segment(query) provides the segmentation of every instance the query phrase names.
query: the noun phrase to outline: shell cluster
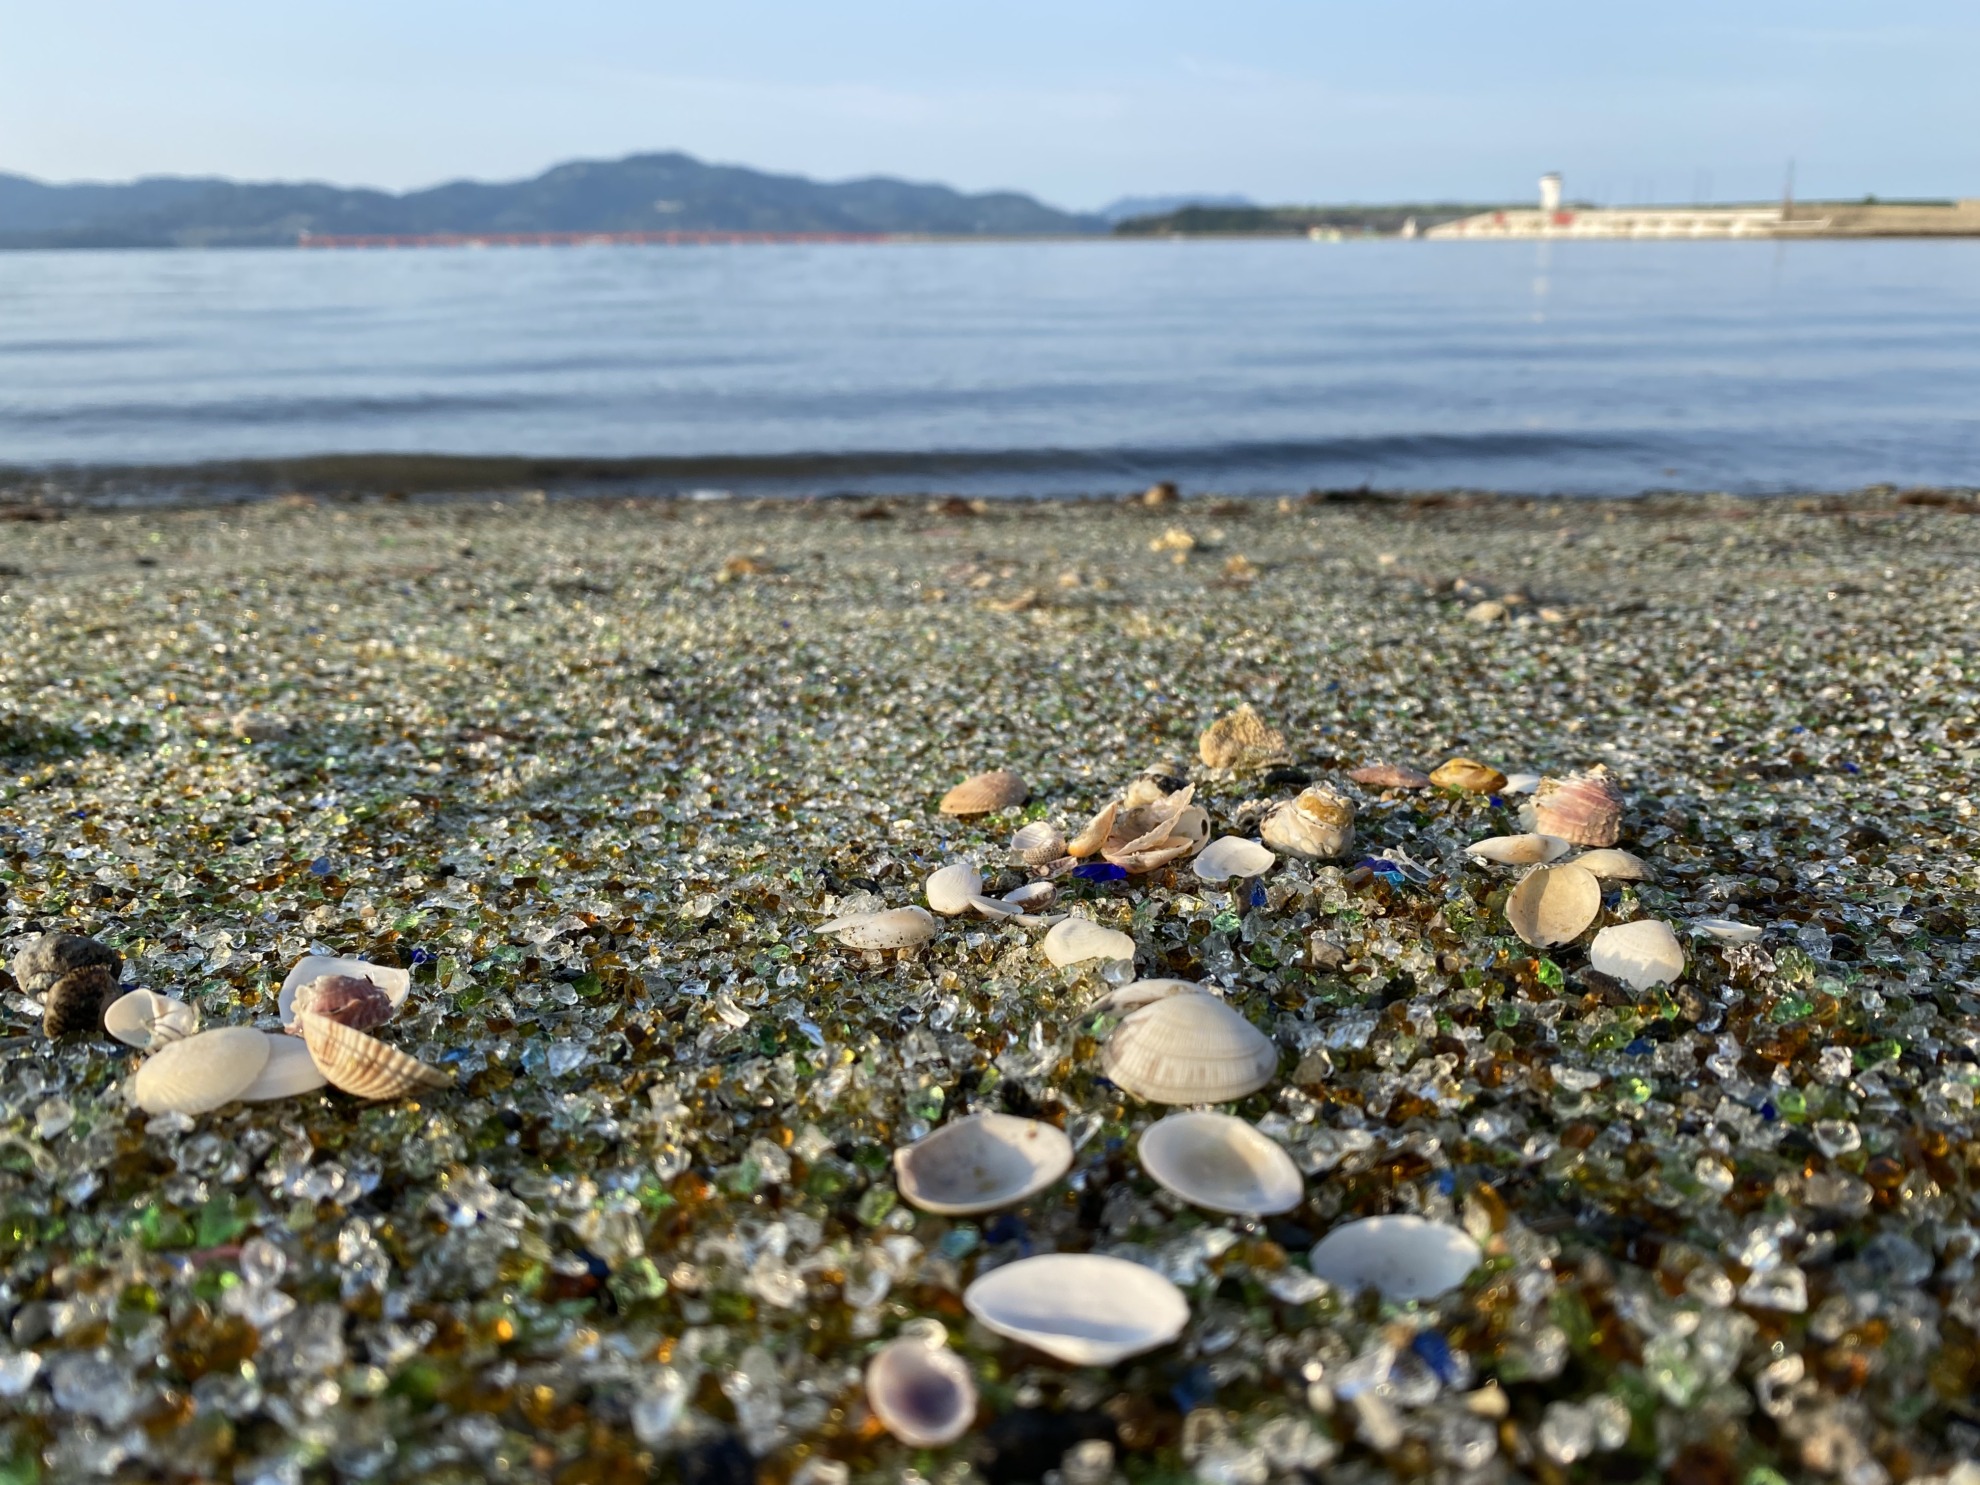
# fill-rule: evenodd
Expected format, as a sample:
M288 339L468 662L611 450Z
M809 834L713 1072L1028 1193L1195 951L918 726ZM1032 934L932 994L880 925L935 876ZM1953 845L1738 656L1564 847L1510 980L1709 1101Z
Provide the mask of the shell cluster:
M104 1014L118 997L122 958L117 951L93 939L63 932L42 933L16 954L11 972L22 993L41 1002L45 1034L51 1038L104 1031Z

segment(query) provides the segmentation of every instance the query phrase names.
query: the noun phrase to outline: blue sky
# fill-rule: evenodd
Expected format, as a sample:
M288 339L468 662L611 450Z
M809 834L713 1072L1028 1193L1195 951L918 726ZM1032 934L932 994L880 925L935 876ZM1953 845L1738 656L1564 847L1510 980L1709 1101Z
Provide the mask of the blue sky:
M1651 4L1332 0L1048 0L704 0L698 4L503 0L0 0L0 167L55 180L201 172L406 188L458 177L515 178L562 160L677 147L703 157L831 178L873 173L1031 191L1062 206L1093 207L1125 193L1228 189L1272 201L1521 198L1546 167L1565 171L1570 195L1606 201L1774 196L1793 157L1801 194L1980 195L1980 6L1969 1L1661 0Z

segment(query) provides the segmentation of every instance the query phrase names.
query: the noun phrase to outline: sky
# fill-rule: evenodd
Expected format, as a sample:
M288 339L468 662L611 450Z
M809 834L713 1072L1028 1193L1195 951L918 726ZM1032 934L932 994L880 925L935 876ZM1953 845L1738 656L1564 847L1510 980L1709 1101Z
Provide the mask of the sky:
M408 188L459 178L518 179L562 161L660 149L828 179L883 173L975 190L1014 188L1081 210L1130 194L1237 191L1264 202L1525 199L1543 169L1564 171L1569 198L1609 203L1778 197L1791 159L1800 196L1980 196L1980 7L1971 1L1659 0L1654 5L1458 0L985 0L472 0L0 0L0 168L55 181L192 173Z

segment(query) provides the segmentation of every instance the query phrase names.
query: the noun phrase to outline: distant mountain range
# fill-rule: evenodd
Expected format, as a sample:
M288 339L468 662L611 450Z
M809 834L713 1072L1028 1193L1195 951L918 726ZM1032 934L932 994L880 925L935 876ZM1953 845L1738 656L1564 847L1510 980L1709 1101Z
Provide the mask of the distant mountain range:
M1188 194L1133 196L1122 197L1101 208L1097 215L1111 224L1138 218L1164 216L1189 208L1251 208L1254 204L1249 197L1237 194L1198 193Z
M832 183L706 163L675 151L560 165L528 180L500 183L461 181L403 194L309 183L243 183L218 178L154 177L121 184L51 184L0 172L0 247L244 247L294 244L301 235L680 230L968 235L1100 233L1111 225L1105 216L1063 212L1018 192L967 194L942 186L875 177Z

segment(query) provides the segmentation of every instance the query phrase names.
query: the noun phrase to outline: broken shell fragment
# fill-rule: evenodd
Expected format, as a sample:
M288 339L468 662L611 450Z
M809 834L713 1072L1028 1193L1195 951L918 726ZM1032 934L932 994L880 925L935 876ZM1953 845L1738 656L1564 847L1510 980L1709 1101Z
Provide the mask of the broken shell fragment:
M349 975L334 974L320 977L296 988L292 1000L292 1014L313 1013L359 1030L367 1030L390 1020L397 1007L389 993L369 978Z
M1525 795L1533 793L1543 779L1541 775L1529 772L1512 772L1507 774L1505 786L1499 792L1508 795Z
M1643 919L1603 928L1590 943L1589 960L1592 969L1617 979L1632 990L1643 991L1679 980L1685 971L1685 958L1681 944L1668 925L1657 919Z
M1614 848L1603 848L1584 852L1573 859L1573 863L1607 881L1636 881L1649 879L1650 873L1648 865L1630 852Z
M329 1083L342 1091L367 1099L395 1098L426 1089L446 1088L453 1084L453 1074L437 1069L364 1033L310 1012L298 1016L307 1049Z
M1100 1051L1104 1074L1125 1091L1152 1102L1175 1104L1220 1103L1236 1100L1268 1084L1278 1067L1277 1045L1229 1005L1212 995L1181 993L1155 999L1126 1016L1113 1031Z
M1314 1274L1340 1291L1351 1294L1373 1287L1388 1301L1401 1302L1430 1299L1459 1286L1482 1260L1482 1251L1472 1238L1457 1227L1408 1214L1359 1219L1334 1228L1311 1251L1308 1264Z
M1349 780L1366 788L1378 789L1421 790L1432 786L1429 776L1415 769L1393 764L1379 763L1359 767L1349 771L1346 776Z
M1503 773L1473 760L1455 756L1431 772L1429 779L1434 786L1468 792L1486 794L1498 792L1505 787L1507 780Z
M1067 856L1077 858L1089 856L1100 850L1111 837L1119 810L1118 802L1106 805L1065 847Z
M103 1026L110 1036L127 1045L141 1049L153 1049L190 1035L198 1029L198 1014L194 1007L180 1000L148 990L132 990L112 1003L103 1013Z
M1027 865L1044 865L1067 854L1067 842L1058 827L1046 821L1036 821L1022 827L1012 835L1009 850Z
M1691 925L1695 930L1723 942L1739 944L1758 942L1764 935L1764 928L1723 918L1703 918L1694 920Z
M1569 843L1557 837L1536 833L1491 837L1466 846L1466 854L1470 857L1499 864L1516 865L1546 864L1557 860L1570 849Z
M816 932L832 935L848 947L865 950L882 950L912 947L931 939L936 931L935 918L919 906L893 909L837 917L819 925Z
M1189 1305L1181 1291L1162 1274L1128 1260L1090 1253L1041 1255L1006 1264L978 1277L964 1292L963 1304L985 1328L1076 1366L1108 1366L1173 1341L1189 1323Z
M1275 1215L1295 1208L1303 1198L1303 1180L1296 1165L1283 1147L1246 1121L1221 1113L1189 1110L1168 1115L1141 1133L1137 1151L1143 1168L1159 1184L1188 1203L1213 1211L1248 1216Z
M394 1009L403 1004L409 994L411 979L410 970L375 964L358 958L310 955L303 958L288 972L278 993L277 1009L284 1026L294 1023L296 994L304 986L329 976L341 976L367 980L385 993Z
M1133 960L1137 949L1135 941L1129 934L1103 927L1088 918L1066 917L1048 931L1042 943L1043 953L1052 964L1061 967L1089 960Z
M1546 948L1573 942L1594 922L1601 909L1601 884L1593 874L1572 863L1534 868L1511 890L1504 907L1507 921L1519 938L1533 947Z
M163 1046L140 1065L131 1088L136 1103L148 1113L202 1114L235 1100L252 1084L269 1060L271 1038L253 1027L231 1026L200 1032Z
M1612 847L1619 837L1623 799L1621 792L1603 766L1562 779L1542 778L1532 798L1536 830L1559 836L1576 845L1590 847Z
M894 1151L896 1182L903 1199L917 1208L940 1215L975 1215L1017 1205L1058 1181L1070 1167L1074 1153L1069 1139L1060 1129L1040 1121L987 1112L945 1124L913 1144Z
M1309 860L1327 860L1346 854L1354 839L1355 807L1350 798L1324 785L1313 785L1291 800L1277 804L1260 820L1259 833L1264 844L1280 852Z
M1192 869L1198 878L1207 882L1221 882L1236 878L1248 878L1257 876L1272 868L1277 859L1273 852L1262 844L1241 837L1225 836L1204 847L1193 863Z
M1205 766L1215 769L1240 770L1262 768L1285 760L1288 756L1285 735L1267 725L1251 704L1245 703L1231 713L1212 722L1199 738L1199 755Z
M883 1347L870 1359L865 1372L865 1390L872 1413L893 1437L914 1448L936 1448L956 1441L971 1427L977 1413L977 1391L967 1363L942 1343L908 1335Z
M1170 978L1154 978L1134 981L1108 993L1090 1008L1091 1012L1126 1012L1160 999L1179 994L1208 994L1213 993L1195 982Z
M236 1096L240 1102L260 1102L295 1096L324 1086L328 1080L316 1063L305 1042L296 1036L269 1036L269 1058L252 1082Z
M969 816L993 812L1023 803L1029 796L1029 787L1019 775L1007 769L998 769L968 778L944 795L939 806L941 812L948 815Z

